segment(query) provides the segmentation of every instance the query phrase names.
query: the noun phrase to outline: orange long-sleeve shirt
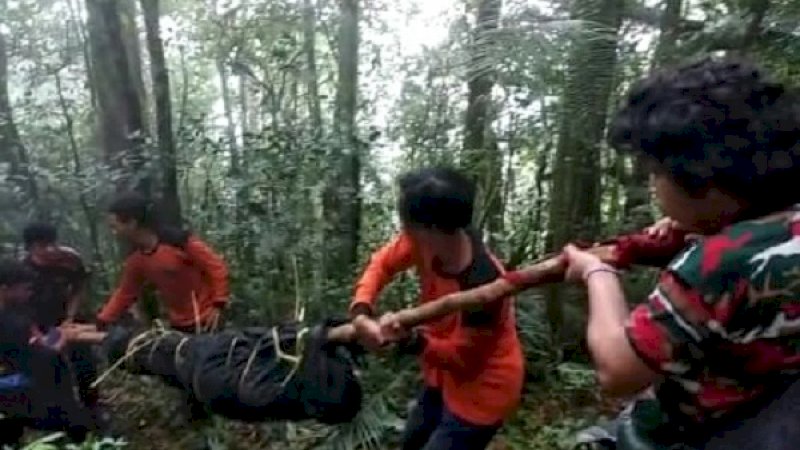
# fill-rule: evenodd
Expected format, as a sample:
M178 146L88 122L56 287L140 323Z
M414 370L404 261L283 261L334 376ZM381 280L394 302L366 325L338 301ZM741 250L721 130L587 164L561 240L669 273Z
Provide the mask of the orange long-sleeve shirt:
M137 300L145 283L153 285L161 298L165 303L170 324L177 327L193 326L198 323L204 323L215 307L224 306L229 296L228 271L225 262L208 245L191 235L183 248L161 244L151 253L135 252L126 259L119 286L98 314L98 320L108 323L113 322Z
M421 357L423 377L427 386L441 389L445 403L451 412L465 420L478 425L494 425L506 419L519 405L524 375L524 360L516 331L513 299L508 298L486 308L492 320L478 325L467 324L466 313L453 314L425 325L426 344ZM421 302L427 302L462 289L457 279L440 275L434 270L432 254L415 243L409 235L402 233L373 254L361 278L357 283L351 309L358 305L365 305L373 309L382 290L397 273L415 267L419 275L421 287ZM486 251L499 274L504 270L498 261Z

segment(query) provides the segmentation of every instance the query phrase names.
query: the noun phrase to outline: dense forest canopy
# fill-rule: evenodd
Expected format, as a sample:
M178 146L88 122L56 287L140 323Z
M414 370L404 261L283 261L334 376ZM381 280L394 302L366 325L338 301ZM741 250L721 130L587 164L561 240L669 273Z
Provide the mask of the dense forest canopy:
M300 303L312 319L344 314L355 274L369 251L397 229L394 177L404 170L437 163L456 164L480 184L478 225L505 261L511 266L530 261L576 238L595 238L646 225L658 216L647 193L645 172L637 162L610 149L605 140L606 121L630 83L653 68L713 53L737 53L759 60L785 80L800 81L800 1L785 0L211 0L0 0L0 211L0 240L6 253L18 252L20 228L36 217L57 223L64 240L82 251L94 270L93 302L104 300L120 268L120 252L105 223L105 207L112 193L133 188L157 198L165 220L184 223L215 244L229 262L239 317L267 323L292 318ZM546 350L553 339L565 345L575 308L553 291L544 310L522 311L530 361L562 357ZM410 279L387 294L386 304L396 306L415 300Z

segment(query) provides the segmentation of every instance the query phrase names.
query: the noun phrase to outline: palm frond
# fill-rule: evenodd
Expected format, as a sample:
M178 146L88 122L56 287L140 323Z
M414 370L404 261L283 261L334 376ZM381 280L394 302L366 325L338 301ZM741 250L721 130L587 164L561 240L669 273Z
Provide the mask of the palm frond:
M379 450L383 448L382 443L387 432L397 427L401 420L388 408L388 396L392 389L385 389L380 393L371 396L355 419L349 423L333 428L331 432L316 450L353 450L357 449L372 450Z

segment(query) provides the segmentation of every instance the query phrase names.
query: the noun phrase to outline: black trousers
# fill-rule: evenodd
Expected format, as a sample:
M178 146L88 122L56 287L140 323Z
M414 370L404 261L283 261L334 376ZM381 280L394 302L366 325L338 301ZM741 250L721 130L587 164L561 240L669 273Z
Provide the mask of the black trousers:
M699 447L708 450L722 450L734 448L744 450L792 450L800 447L800 379L792 384L784 391L764 403L763 408L744 415L728 424Z
M84 405L91 408L97 405L99 398L98 390L90 385L97 379L98 373L97 366L94 353L90 344L82 343L73 343L68 347L67 352L71 368L74 375L77 386L80 399Z
M484 426L471 424L451 413L444 403L441 392L435 389L424 388L407 421L402 446L402 450L484 450L500 428L499 424L495 426Z
M207 409L203 403L199 401L191 390L181 389L181 400L186 409L184 411L190 422L199 422L204 421L210 418L210 415ZM172 326L173 329L182 333L189 334L200 334L195 324L190 326ZM222 321L221 319L217 329L222 328Z

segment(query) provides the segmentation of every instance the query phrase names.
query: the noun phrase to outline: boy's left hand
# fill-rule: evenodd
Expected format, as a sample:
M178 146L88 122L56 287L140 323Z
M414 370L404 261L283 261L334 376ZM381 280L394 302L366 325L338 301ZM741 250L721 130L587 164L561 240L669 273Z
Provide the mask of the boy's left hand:
M567 267L565 275L565 280L573 282L583 282L585 273L592 267L604 264L599 257L586 251L581 250L569 243L562 251L567 263Z
M409 330L407 329L399 322L398 317L395 313L389 312L380 317L379 322L381 329L382 336L384 337L386 343L394 343L408 338L411 334Z

